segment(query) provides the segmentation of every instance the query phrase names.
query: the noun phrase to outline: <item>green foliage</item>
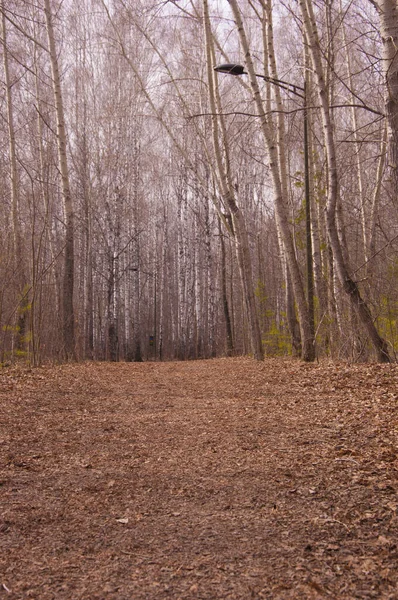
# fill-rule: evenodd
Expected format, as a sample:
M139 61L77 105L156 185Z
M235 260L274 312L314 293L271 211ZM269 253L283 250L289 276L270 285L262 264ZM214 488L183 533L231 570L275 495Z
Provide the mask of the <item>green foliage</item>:
M386 296L382 296L379 303L380 313L377 320L378 327L380 335L396 350L398 343L397 335L398 313L398 300L394 300ZM398 269L398 261L396 266ZM393 264L391 268L395 268Z
M320 251L323 252L327 250L327 246L328 247L326 242L324 241L320 243Z
M304 188L304 173L301 171L296 171L294 175L297 178L295 182L294 181L294 186L297 188Z
M270 356L283 356L291 354L292 348L290 336L286 330L285 323L285 316L282 312L282 322L278 324L275 318L275 312L271 309L267 307L268 298L265 292L265 284L260 280L258 280L255 290L255 294L260 304L260 313L264 327L267 331L263 339L263 345L266 354Z
M274 319L272 323L270 328L266 334L263 342L266 354L273 356L283 356L288 355L292 353L292 346L289 333L283 329L279 329Z
M19 315L23 315L26 313L30 312L32 308L32 304L29 300L29 292L31 288L31 285L27 284L26 284L22 292L20 302L18 308L18 313Z
M388 274L393 280L397 280L398 278L398 258L392 258L388 265Z
M17 333L20 331L20 327L17 325L3 325L2 329L4 332L8 332Z
M25 304L21 304L18 309L18 312L20 315L25 313L31 311L32 307L32 304L29 302Z
M23 343L28 344L32 341L32 335L30 331L23 336L22 336L20 341Z
M305 222L306 215L305 210L305 200L303 200L303 201L299 210L298 210L294 221L296 225L298 225L304 222Z
M265 292L265 283L260 280L258 280L255 290L255 295L259 301L261 305L265 304L267 300L267 296Z

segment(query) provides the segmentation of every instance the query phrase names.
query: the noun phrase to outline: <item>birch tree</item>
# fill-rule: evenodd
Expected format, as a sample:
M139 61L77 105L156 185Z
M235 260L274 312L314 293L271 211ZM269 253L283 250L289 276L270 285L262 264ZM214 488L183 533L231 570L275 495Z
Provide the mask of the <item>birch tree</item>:
M344 249L341 244L336 223L337 206L340 201L339 190L339 177L337 165L336 149L334 137L334 131L328 99L327 86L322 61L322 55L317 26L313 9L312 0L299 0L305 29L310 49L311 56L318 89L318 96L320 101L324 133L325 149L328 167L328 196L326 212L328 236L333 254L334 261L339 279L353 306L373 345L377 358L381 362L389 362L390 358L386 341L380 336L376 328L369 308L361 295L358 285L351 276L348 265L344 256Z
M23 251L23 235L21 229L19 212L20 208L19 187L19 178L17 164L17 149L14 119L14 109L12 93L13 82L11 80L9 61L9 56L6 21L4 9L4 1L2 0L1 5L1 26L3 53L3 61L6 95L7 117L9 140L9 155L12 223L14 258L13 269L18 291L18 303L16 311L17 316L16 323L16 351L21 354L25 351L26 345L28 308L29 304L26 265L26 258Z
M383 56L382 60L385 88L385 107L389 130L389 145L388 164L390 171L393 184L393 188L392 192L395 197L398 192L398 7L397 0L370 0L377 10L380 17L380 29L382 44Z
M376 345L379 361L397 352L398 284L398 226L394 185L395 4L390 0L377 1L380 23L374 24L375 10L363 0L352 4L335 0L318 3L301 0L311 25L304 27L309 61L302 53L303 20L291 0L150 2L142 0L42 0L37 4L20 0L0 0L2 71L0 137L0 185L5 195L0 207L0 351L3 362L21 356L38 365L42 360L81 357L110 360L195 358L244 353L262 358L262 352L280 354L292 352L287 323L292 339L304 341L303 358L312 359L313 334L304 333L308 304L305 292L305 228L303 195L302 102L269 81L281 78L302 83L306 72L311 135L309 156L313 191L312 235L317 296L317 355L344 358L368 358ZM234 79L213 73L216 62L230 63L242 55L249 77ZM23 313L30 338L23 342L22 297L30 301ZM298 318L302 331L293 337ZM377 339L368 324L377 324Z
M49 58L51 63L53 94L57 120L57 136L59 168L60 172L65 223L65 239L63 287L63 322L64 352L68 359L76 358L75 337L74 292L74 211L69 178L69 172L67 154L67 141L60 73L59 72L58 57L54 33L53 20L53 15L50 4L50 0L44 0L44 8L48 45Z
M260 329L254 295L252 267L246 227L243 215L236 201L233 187L229 176L230 172L228 161L228 150L224 147L226 165L223 162L221 152L219 127L217 117L212 117L213 145L220 184L224 203L232 220L232 230L236 243L237 256L249 325L252 351L256 359L260 360L264 357L263 352ZM205 34L210 106L212 115L218 115L223 129L222 119L216 96L216 83L214 75L214 69L215 63L214 58L210 23L207 0L203 1L204 10Z
M292 282L298 312L302 343L302 358L306 361L313 361L315 357L314 337L311 327L307 302L305 296L301 274L297 261L292 236L289 226L287 208L286 179L281 179L280 162L275 134L267 117L261 97L258 83L240 9L236 0L228 0L231 6L238 31L244 56L254 100L259 117L270 160L270 165L275 195L274 199L277 222L282 237L284 250Z

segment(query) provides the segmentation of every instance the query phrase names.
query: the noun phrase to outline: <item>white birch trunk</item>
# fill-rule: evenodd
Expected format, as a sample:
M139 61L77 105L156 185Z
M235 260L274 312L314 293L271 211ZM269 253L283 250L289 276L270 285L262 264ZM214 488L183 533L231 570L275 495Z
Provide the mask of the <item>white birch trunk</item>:
M211 232L210 211L209 200L207 195L204 200L205 204L204 208L205 212L205 251L206 273L206 298L208 342L208 356L213 357L216 355L215 341L216 337L215 332L215 291L213 267L213 256L211 240Z
M184 237L184 221L185 203L184 199L185 189L181 188L177 193L177 270L178 274L177 285L178 290L177 313L177 338L175 346L177 351L177 357L182 360L185 356L186 340L186 332L184 326L186 319L186 314L187 310L186 303L186 275L187 277Z
M167 209L165 207L162 222L163 220L162 233L162 246L160 267L159 272L160 272L157 283L159 299L158 338L158 342L155 337L155 343L157 346L159 360L162 360L163 356L164 340L164 330L165 308L166 300L167 296L166 291L166 285L169 280L167 270L167 257L169 249L168 223L167 214Z
M359 195L359 204L361 220L361 227L363 250L363 260L367 262L368 256L368 234L366 213L365 204L365 199L361 161L361 146L358 135L358 126L357 109L353 106L351 108L351 116L355 155L355 161L357 182ZM342 24L343 38L344 45L346 49L346 57L347 78L349 89L354 91L354 84L352 75L351 58L348 48L347 38L345 25L343 20ZM353 105L355 103L355 96L352 94ZM343 14L343 12L340 0L340 9Z
M61 85L53 25L52 14L50 6L50 0L44 0L44 8L49 52L52 74L53 93L57 119L57 137L59 166L61 175L65 222L65 259L63 289L63 323L64 351L67 359L76 359L75 340L74 291L74 213L69 181L69 174L67 158L67 149L65 125Z
M383 176L385 166L387 150L387 122L384 128L383 137L380 146L380 152L376 174L376 180L373 192L369 223L369 229L368 244L369 242L368 254L369 260L366 271L367 275L371 275L372 271L372 266L371 262L376 250L376 226L379 202L381 193Z
M390 362L388 351L387 344L380 336L374 324L372 316L366 303L361 297L357 283L353 280L349 272L340 241L336 224L336 213L339 200L339 192L337 162L333 128L329 106L327 90L322 62L322 55L311 0L300 0L300 5L307 37L309 42L312 61L316 77L321 108L328 170L328 197L326 213L328 233L338 276L344 290L348 295L353 307L357 312L360 320L366 330L375 350L379 362Z
M207 323L207 308L205 300L206 286L203 271L201 244L201 229L199 215L198 195L195 193L195 205L197 208L194 215L193 224L194 229L193 234L195 240L194 245L194 280L195 290L194 294L195 318L194 343L194 349L195 359L206 355Z
M212 48L212 39L208 9L208 1L203 1L204 12L207 66L209 90L209 95L212 117L213 146L219 179L222 191L223 200L232 218L237 257L249 330L251 349L254 357L258 360L263 360L264 354L258 317L253 284L252 264L247 231L243 215L236 201L233 188L229 179L229 169L225 168L222 158L220 144L220 134L218 126L218 118L222 124L222 116L215 117L221 113L217 104L216 85L213 68L214 64ZM224 146L226 141L224 136Z
M13 266L15 277L17 284L18 295L17 300L18 308L16 312L16 331L13 337L15 341L15 347L17 351L24 352L27 347L26 340L27 318L27 314L29 302L26 281L25 257L23 256L22 235L19 217L19 186L18 177L16 144L14 120L14 111L12 93L12 84L9 69L6 20L4 13L4 2L1 0L1 22L3 54L3 64L5 81L8 131L9 137L9 150L11 197L12 227L14 254L14 262ZM35 263L32 268L35 269Z
M380 17L380 29L383 48L383 70L385 81L385 105L389 128L388 155L388 166L390 171L392 183L392 194L396 197L398 193L398 7L397 0L378 0L378 4Z
M276 120L277 141L279 174L283 196L286 200L289 196L289 190L286 143L285 118L284 110L281 93L281 89L277 86L267 83L267 98L266 102L268 119L271 129L274 130L274 126L272 122L271 107L271 97L274 95L277 113ZM300 327L296 315L295 298L292 280L284 251L283 235L279 228L278 219L276 219L276 224L278 231L278 240L285 282L286 312L288 325L292 342L294 354L299 356L302 352L301 336ZM265 77L269 76L278 80L278 72L274 46L273 23L272 4L270 0L261 0L263 11L262 19L263 21L263 41L265 58L264 63L266 65L265 72Z
M237 26L248 72L253 96L261 123L263 134L267 145L270 161L270 165L274 188L276 217L282 240L288 266L291 277L298 312L302 344L302 358L306 361L312 361L315 357L314 337L311 331L308 308L301 275L296 256L292 235L290 230L288 213L286 192L283 188L284 182L281 178L278 145L274 133L265 113L250 51L237 0L228 0L231 6Z

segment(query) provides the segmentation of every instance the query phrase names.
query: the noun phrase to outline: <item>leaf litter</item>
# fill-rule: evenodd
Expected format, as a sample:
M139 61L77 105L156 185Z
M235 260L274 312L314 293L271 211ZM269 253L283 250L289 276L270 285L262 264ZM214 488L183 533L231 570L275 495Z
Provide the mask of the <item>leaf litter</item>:
M86 363L34 369L4 368L0 377L0 598L49 600L106 599L123 600L293 598L396 598L398 585L397 487L398 453L398 365L305 364L288 359L267 359L261 363L241 358L202 361L134 364Z

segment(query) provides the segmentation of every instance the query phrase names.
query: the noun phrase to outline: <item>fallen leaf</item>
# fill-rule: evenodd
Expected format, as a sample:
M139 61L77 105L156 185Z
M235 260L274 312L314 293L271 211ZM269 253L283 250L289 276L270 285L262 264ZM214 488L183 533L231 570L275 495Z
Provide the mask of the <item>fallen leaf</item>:
M382 535L380 535L377 540L377 543L380 545L388 545L390 544L390 540L384 536Z

